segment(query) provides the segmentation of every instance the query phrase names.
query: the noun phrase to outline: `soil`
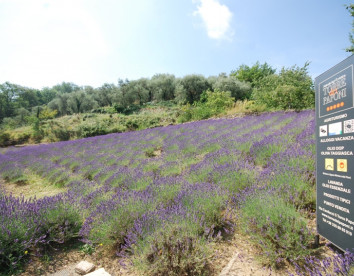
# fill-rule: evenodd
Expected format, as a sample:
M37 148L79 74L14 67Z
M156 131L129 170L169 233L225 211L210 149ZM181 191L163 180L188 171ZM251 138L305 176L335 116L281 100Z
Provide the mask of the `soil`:
M78 245L72 245L71 248L59 248L53 250L44 257L38 258L33 258L33 261L25 267L25 272L19 276L32 276L36 275L57 276L79 276L74 271L75 266L81 261L85 260L96 265L96 269L103 268L113 276L130 276L141 275L131 267L125 267L119 263L120 259L115 256L114 252L106 252L99 249L90 255L83 252ZM257 258L260 253L255 246L252 245L245 236L239 233L234 233L231 239L219 243L214 246L214 253L210 261L211 261L214 270L212 276L263 276L272 275L276 276L287 275L294 272L290 265L286 265L276 270L269 267L263 266ZM322 256L333 256L333 252L329 248L325 247L326 240L321 238L321 243L322 248L320 251Z

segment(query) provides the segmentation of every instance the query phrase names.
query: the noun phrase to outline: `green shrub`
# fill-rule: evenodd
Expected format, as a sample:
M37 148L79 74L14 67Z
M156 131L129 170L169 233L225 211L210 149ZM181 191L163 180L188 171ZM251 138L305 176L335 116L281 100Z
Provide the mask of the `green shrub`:
M261 64L257 61L257 63L251 67L248 66L243 64L236 70L231 73L230 75L234 77L240 81L242 81L250 83L253 87L257 87L262 79L273 74L277 71L274 69L269 65L267 63Z
M1 134L0 132L0 147L5 147L11 145L11 138L10 134L6 132L2 132Z
M299 260L303 259L311 253L310 245L314 237L307 228L307 222L300 214L293 205L287 203L276 194L268 191L262 192L249 197L244 203L241 208L241 228L262 251L261 257L262 261L273 266L278 266L287 260L295 259Z
M12 275L19 271L23 264L25 260L29 258L29 253L32 243L28 241L28 237L34 236L36 226L34 223L28 222L34 220L28 217L26 221L20 218L11 218L11 220L5 221L2 219L7 231L0 230L0 275Z
M211 109L212 113L217 114L223 112L227 109L231 108L234 102L233 98L231 97L231 93L218 90L216 90L213 92L209 90L205 92L206 94L206 102L205 104L207 108Z
M146 242L138 248L137 257L134 257L133 263L146 275L169 275L173 276L186 275L210 275L212 271L209 261L210 251L208 250L207 243L205 240L189 230L185 225L166 225L162 231L157 231L151 236L147 238L149 242Z
M200 101L196 102L192 105L188 104L181 108L181 112L178 118L178 122L182 123L187 122L193 120L201 120L206 119L224 112L228 109L231 108L234 102L232 96L231 98L230 92L225 92L216 90L215 93L209 90L202 93L200 97Z
M316 204L316 198L315 183L312 183L307 174L302 174L289 170L276 173L270 178L269 182L272 187L279 189L280 193L284 200L295 205L296 208L301 209L307 209L315 210Z
M44 222L41 228L43 234L46 235L46 243L63 243L69 241L70 239L79 237L78 235L83 223L83 219L80 213L78 206L75 206L68 202L62 201L57 204L53 208L49 208L44 210L42 216L40 216L44 218Z
M99 216L97 218L92 224L92 227L88 235L88 239L94 243L103 244L104 246L113 248L120 245L124 243L124 239L129 229L133 226L136 219L146 212L149 209L150 205L141 201L136 201L128 198L124 205L117 206L114 210L113 209L107 217L107 213L105 217Z
M80 132L82 137L91 137L99 135L103 135L109 133L108 128L107 130L108 126L105 123L98 121L95 122L90 124L88 123L87 123L80 125Z
M252 98L259 104L265 104L268 108L285 109L293 109L300 110L314 107L315 97L312 80L308 73L307 68L310 63L306 63L302 68L295 66L288 68L282 68L280 74L273 74L263 78L260 80L259 84L252 94Z
M138 105L136 105L124 106L119 104L115 104L114 107L113 107L116 113L120 113L125 115L129 115L135 112L137 112L142 108Z

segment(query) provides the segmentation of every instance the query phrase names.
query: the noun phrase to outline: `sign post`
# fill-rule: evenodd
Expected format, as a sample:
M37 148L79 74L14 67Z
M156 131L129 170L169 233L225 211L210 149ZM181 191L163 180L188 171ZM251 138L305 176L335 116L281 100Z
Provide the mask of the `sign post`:
M340 249L354 251L354 91L353 87L354 83L354 54L316 78L315 80L316 98L316 156L317 214L317 230L319 234L326 238Z

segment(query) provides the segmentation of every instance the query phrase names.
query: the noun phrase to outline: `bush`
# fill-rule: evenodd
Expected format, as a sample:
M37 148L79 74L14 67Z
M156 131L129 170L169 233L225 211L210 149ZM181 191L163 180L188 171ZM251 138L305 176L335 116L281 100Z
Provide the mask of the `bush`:
M205 106L210 109L212 113L217 114L225 111L226 109L231 108L234 102L230 92L225 92L217 90L213 92L209 90L205 92L206 94L206 101Z
M82 137L91 137L99 135L103 135L109 133L108 128L107 130L108 126L105 123L100 121L97 121L91 124L88 123L80 125L80 132Z
M137 112L142 108L138 105L136 105L124 106L119 104L115 104L114 106L114 110L118 113L124 114L125 115L129 115L135 112Z
M249 235L254 243L259 246L262 251L261 257L265 263L275 266L279 266L285 261L289 261L293 259L301 260L311 253L310 245L314 237L307 228L307 224L304 218L297 212L295 207L282 200L278 195L273 192L267 192L259 193L249 197L241 207L241 220L242 230Z
M207 275L211 274L210 263L209 265L208 258L210 253L205 240L190 232L182 226L172 225L167 225L164 230L153 235L149 240L136 262L140 265L140 269L147 273L144 275L169 275L173 276L186 275Z
M270 75L274 74L276 70L266 63L265 63L261 65L258 61L256 64L251 67L248 66L243 64L235 71L233 71L230 75L234 77L240 81L242 81L250 83L252 87L257 87L262 79Z
M234 102L231 96L230 92L225 92L216 90L215 93L209 90L202 93L200 97L200 101L195 103L192 105L188 104L182 107L180 116L178 118L178 122L182 123L193 120L201 120L206 119L224 112L228 109L231 108Z
M1 132L3 133L0 133L0 147L5 147L11 145L11 140L10 136L11 137L9 133L5 132Z
M72 238L77 237L78 232L82 224L82 219L79 213L77 206L73 206L72 202L65 202L65 196L49 197L37 201L31 200L25 200L24 198L8 196L0 194L0 204L3 208L0 208L0 275L7 274L11 275L17 272L30 255L37 255L50 244L55 243L62 243L68 241Z
M252 92L252 98L259 104L265 104L268 108L285 109L293 109L300 110L314 107L315 99L315 94L313 88L313 83L311 78L308 74L307 69L309 63L306 63L302 68L295 66L288 68L283 68L279 74L280 75L274 74L268 76L260 80L258 87Z

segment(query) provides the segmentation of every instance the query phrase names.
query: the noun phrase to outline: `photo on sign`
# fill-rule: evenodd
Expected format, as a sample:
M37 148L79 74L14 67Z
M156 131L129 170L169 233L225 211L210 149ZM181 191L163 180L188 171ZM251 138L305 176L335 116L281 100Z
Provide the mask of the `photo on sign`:
M354 119L349 120L345 121L344 122L344 133L353 133L354 131Z
M347 159L337 159L337 171L340 172L347 172Z
M322 137L327 136L327 125L322 125L324 126L320 126L319 131L319 136Z
M342 134L343 133L342 128L342 122L337 122L339 123L329 124L329 128L328 133L329 131L329 136L338 135Z
M325 161L325 169L328 170L329 170L333 171L334 169L334 159L328 158L326 158Z

